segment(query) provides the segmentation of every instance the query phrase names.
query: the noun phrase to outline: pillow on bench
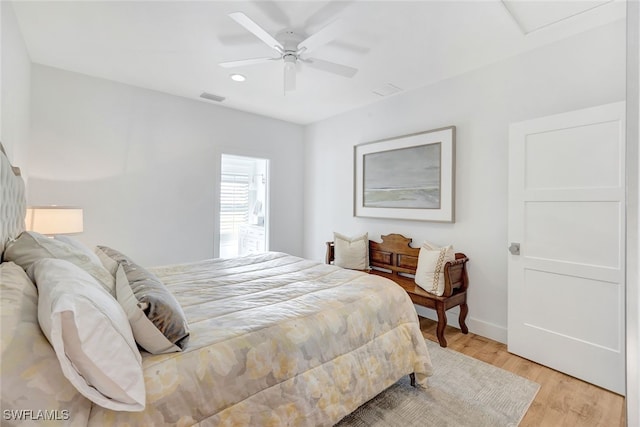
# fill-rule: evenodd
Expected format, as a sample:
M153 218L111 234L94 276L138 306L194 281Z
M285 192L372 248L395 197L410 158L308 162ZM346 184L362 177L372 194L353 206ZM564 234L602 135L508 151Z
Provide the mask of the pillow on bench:
M415 281L418 286L428 292L438 296L443 296L445 284L444 269L446 262L455 261L455 254L451 245L440 248L430 243L424 242L420 249L417 267L415 277Z
M369 255L368 251L369 245L368 233L352 237L348 237L339 233L334 232L334 265L347 269L364 270L369 270Z

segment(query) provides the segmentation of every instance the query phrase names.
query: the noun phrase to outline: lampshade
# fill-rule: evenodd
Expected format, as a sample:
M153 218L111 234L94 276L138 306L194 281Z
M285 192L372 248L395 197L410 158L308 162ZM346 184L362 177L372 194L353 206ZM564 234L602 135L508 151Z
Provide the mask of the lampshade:
M83 229L83 212L82 208L75 207L55 206L41 206L37 207L28 207L25 220L27 231L34 231L46 235L52 235L82 233Z

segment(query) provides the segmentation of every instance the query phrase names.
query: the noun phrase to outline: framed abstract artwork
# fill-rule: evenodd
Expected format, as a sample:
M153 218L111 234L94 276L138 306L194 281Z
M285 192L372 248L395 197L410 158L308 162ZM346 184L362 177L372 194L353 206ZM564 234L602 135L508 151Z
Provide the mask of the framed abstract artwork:
M360 217L369 217L448 222L454 222L455 141L455 126L443 128L356 145L354 149L354 215Z

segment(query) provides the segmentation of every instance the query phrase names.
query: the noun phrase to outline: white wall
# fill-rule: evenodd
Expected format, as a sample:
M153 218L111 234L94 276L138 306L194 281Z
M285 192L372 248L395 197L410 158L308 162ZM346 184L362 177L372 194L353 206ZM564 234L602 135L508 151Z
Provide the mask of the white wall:
M209 104L34 64L32 71L32 143L28 149L32 173L29 180L28 203L34 205L46 204L77 205L84 208L85 232L77 237L89 245L104 244L119 249L143 265L154 265L195 260L213 257L217 224L220 159L222 153L257 156L269 159L271 167L270 193L271 209L270 225L271 249L302 255L303 161L303 130L300 126Z
M307 127L305 139L305 236L304 256L319 260L324 258L324 242L332 239L332 231L350 234L368 231L370 238L379 239L379 235L396 232L412 238L417 245L425 239L441 245L452 243L457 251L466 253L470 257L469 324L470 331L501 341L506 342L507 306L507 177L508 127L513 122L625 99L625 23L620 21L419 90L397 95L374 105L343 114ZM361 143L450 125L457 126L456 157L456 223L446 224L412 221L354 218L352 214L353 192L353 145ZM453 315L449 323L458 326Z
M14 165L20 166L23 175L26 179L28 174L27 151L29 136L29 110L31 62L15 16L12 3L3 0L0 4L1 25L0 84L1 101L0 105L0 139L7 152L8 157Z

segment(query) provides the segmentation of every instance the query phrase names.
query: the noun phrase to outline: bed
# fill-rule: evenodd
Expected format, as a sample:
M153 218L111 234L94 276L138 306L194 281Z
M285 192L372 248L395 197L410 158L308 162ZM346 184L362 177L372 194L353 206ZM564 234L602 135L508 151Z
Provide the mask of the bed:
M177 299L188 323L189 341L180 351L154 355L139 349L139 361L144 382L144 409L132 411L111 410L89 399L68 381L54 349L40 329L38 318L38 304L43 305L42 294L15 263L4 261L0 266L2 301L2 406L3 426L49 420L55 425L136 425L231 426L290 425L331 426L407 374L413 374L418 386L425 386L432 367L414 307L406 293L388 279L340 268L278 252L269 252L232 259L213 259L148 269ZM0 253L24 231L24 184L3 153L1 162L2 230ZM46 268L37 277L47 276Z

